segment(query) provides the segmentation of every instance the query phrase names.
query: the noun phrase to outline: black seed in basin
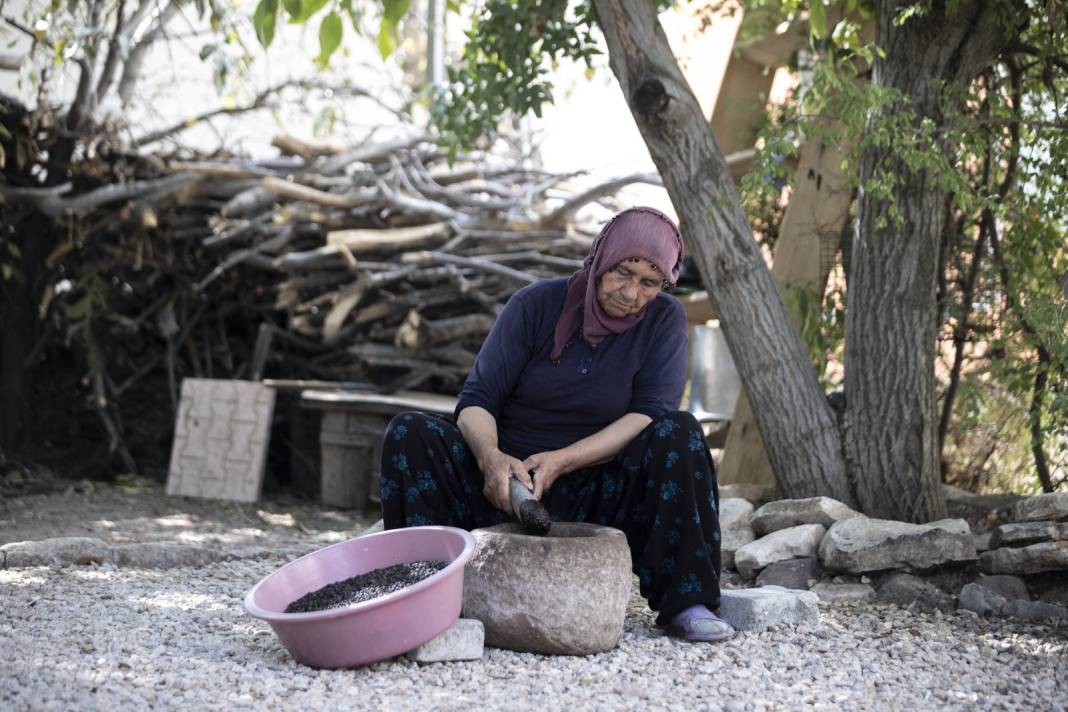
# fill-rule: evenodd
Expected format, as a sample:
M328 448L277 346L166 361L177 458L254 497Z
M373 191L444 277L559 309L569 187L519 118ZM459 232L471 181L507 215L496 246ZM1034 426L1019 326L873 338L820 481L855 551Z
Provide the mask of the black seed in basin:
M448 562L436 560L426 560L399 564L374 570L333 583L306 594L289 604L284 613L302 613L326 610L351 605L396 592L425 579L446 567Z

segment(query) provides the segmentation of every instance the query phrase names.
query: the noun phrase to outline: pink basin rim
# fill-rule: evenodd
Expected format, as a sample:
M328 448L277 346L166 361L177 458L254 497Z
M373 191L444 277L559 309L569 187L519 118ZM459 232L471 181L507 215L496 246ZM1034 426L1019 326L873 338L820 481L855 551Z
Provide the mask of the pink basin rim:
M443 526L408 527L408 530L435 531L452 534L460 537L464 543L462 552L442 570L415 584L399 591L356 604L327 610L304 613L287 613L265 609L255 603L256 594L268 580L312 557L316 557L326 550L344 546L356 540L367 543L376 538L389 536L393 533L405 530L389 530L353 538L309 553L287 564L264 577L247 592L244 598L244 606L247 612L254 617L270 622L286 623L326 620L367 611L403 599L432 586L464 566L474 556L475 540L470 533L460 528Z

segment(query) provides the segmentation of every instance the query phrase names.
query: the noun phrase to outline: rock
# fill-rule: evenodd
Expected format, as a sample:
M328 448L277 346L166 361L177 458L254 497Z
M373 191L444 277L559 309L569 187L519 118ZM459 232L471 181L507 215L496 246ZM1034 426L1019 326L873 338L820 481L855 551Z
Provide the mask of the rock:
M836 521L820 544L819 555L824 568L831 572L859 573L892 569L919 571L929 570L947 563L973 561L977 556L971 532L966 521L958 519L948 519L921 525L889 520L858 518Z
M750 524L758 536L797 525L816 523L828 526L839 520L863 516L846 505L834 499L822 496L803 499L788 499L769 502L758 509L750 517Z
M969 583L962 588L959 598L959 608L972 611L980 615L1003 615L1021 619L1037 621L1050 619L1059 620L1068 620L1068 607L1048 603L1019 600L1011 600L977 583Z
M996 520L1006 521L1011 518L1012 507L1024 497L1010 493L999 493L983 495L974 494L949 485L942 485L946 495L948 516L968 519L986 517Z
M977 552L982 552L991 549L991 543L993 536L993 532L985 532L973 534L973 542Z
M1053 520L1068 519L1068 492L1056 492L1043 494L1018 501L1013 508L1013 519L1018 522L1042 520Z
M989 576L982 576L975 582L983 587L1000 595L1009 600L1030 600L1030 596L1025 582L1018 577L1009 575L991 575Z
M719 518L721 534L721 561L723 568L730 569L735 567L735 553L737 549L755 540L755 534L749 523L749 517L755 507L748 501L740 498L722 498L719 503Z
M905 607L913 605L921 609L936 609L946 611L951 611L955 608L952 598L932 583L921 578L905 573L898 573L887 577L878 587L876 597L878 601Z
M1039 601L1029 601L1009 600L1001 613L1012 617L1033 621L1054 620L1068 620L1068 607L1053 604Z
M722 498L719 502L719 509L718 513L720 526L721 530L724 530L744 525L749 526L749 518L754 510L754 506L747 500L740 498Z
M1043 572L1068 569L1068 541L1050 541L1017 548L1001 548L981 553L979 557L979 569L986 573L998 573L1024 575Z
M484 651L484 624L480 621L468 618L460 618L450 627L434 638L406 654L409 659L419 663L428 663L481 659Z
M14 542L0 546L0 552L4 552L5 568L99 564L109 561L111 551L109 545L100 539L87 537L62 537L36 541Z
M1010 546L1021 546L1048 541L1068 539L1068 522L1060 524L1050 521L1035 521L1037 522L1012 523L1000 525L994 531L991 542L991 548L996 548Z
M1038 598L1041 602L1054 604L1066 607L1068 607L1068 587L1059 587L1047 591Z
M756 572L774 562L815 555L826 530L822 524L806 524L777 531L740 547L735 553L735 567L742 576L748 579L753 577Z
M862 583L831 583L821 582L812 587L811 592L817 594L821 603L832 605L843 605L860 604L868 602L875 598L876 592L872 586Z
M958 599L958 608L971 611L980 615L989 615L999 613L1007 603L1007 598L985 587L975 583L969 583L962 588Z
M727 570L722 570L719 581L721 587L734 588L738 588L745 587L745 582L740 575L733 571Z
M585 523L554 523L548 536L522 535L519 523L513 522L471 531L476 541L476 552L465 568L463 616L480 620L485 626L485 645L520 651L548 654L583 655L613 649L620 639L631 587L631 559L625 536L617 529Z
M772 563L762 570L756 579L756 586L761 587L771 585L789 589L807 590L822 577L822 570L817 557L811 556Z
M791 590L776 586L767 586L760 588L722 591L719 615L734 627L736 631L760 630L773 625L812 623L818 622L818 597L810 592Z
M721 501L730 498L737 498L746 500L755 506L760 506L779 497L781 493L777 485L773 484L727 484L719 486L719 494Z

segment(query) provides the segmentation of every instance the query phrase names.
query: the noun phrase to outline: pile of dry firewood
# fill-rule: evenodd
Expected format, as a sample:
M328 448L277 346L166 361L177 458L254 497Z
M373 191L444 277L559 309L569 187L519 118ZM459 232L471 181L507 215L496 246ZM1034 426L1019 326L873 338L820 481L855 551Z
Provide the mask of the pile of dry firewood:
M203 292L239 266L265 271L279 323L265 323L258 336L253 376L269 363L272 342L283 341L308 353L306 377L341 377L387 390L421 387L433 381L436 391L459 387L504 301L519 288L542 278L569 274L580 266L597 225L575 225L576 212L591 202L609 197L629 182L658 182L654 176L635 175L569 193L566 183L575 176L562 176L487 157L447 162L445 152L423 135L348 149L312 145L281 135L273 143L297 161L241 170L231 165L171 164L171 170L212 175L212 171L228 170L230 184L244 187L222 205L202 246L218 256L216 265L194 285ZM219 190L222 176L215 174L212 181Z
M74 164L69 183L47 187L0 186L0 198L13 217L13 227L42 258L28 283L48 285L25 301L43 327L31 354L40 377L33 388L33 408L60 410L73 432L57 436L67 443L98 442L130 469L166 450L182 377L318 380L383 391L414 389L456 394L504 301L518 289L540 278L568 275L579 267L603 216L620 207L613 196L630 182L659 183L657 176L633 175L598 184L587 176L550 174L519 161L486 154L449 155L428 136L414 131L401 138L365 141L353 147L316 144L281 135L273 141L281 155L267 160L147 156L113 148ZM606 210L582 210L597 202Z

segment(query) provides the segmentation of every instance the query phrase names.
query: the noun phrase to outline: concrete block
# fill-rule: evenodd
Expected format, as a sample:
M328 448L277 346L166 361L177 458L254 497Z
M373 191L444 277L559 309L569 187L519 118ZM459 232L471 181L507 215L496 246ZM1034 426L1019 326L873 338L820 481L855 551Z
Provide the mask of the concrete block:
M453 625L431 640L406 654L409 659L419 663L428 663L481 659L484 649L484 624L477 619L460 618Z
M765 586L760 588L731 590L725 590L721 592L719 615L734 627L736 631L759 630L778 624L788 624L817 623L819 619L817 604L819 598L810 592L788 589L776 586Z

